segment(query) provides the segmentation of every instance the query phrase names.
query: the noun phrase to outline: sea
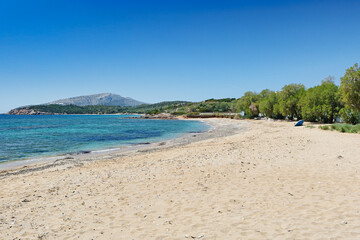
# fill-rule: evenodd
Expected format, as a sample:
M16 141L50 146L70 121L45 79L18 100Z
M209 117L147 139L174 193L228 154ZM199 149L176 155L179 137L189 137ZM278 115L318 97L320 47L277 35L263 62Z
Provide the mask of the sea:
M188 133L201 132L207 131L210 127L202 122L198 121L184 120L167 120L135 119L127 117L139 117L135 115L0 115L0 164L5 162L43 157L49 157L62 155L87 153L91 151L102 150L109 150L135 144L144 144L176 138Z

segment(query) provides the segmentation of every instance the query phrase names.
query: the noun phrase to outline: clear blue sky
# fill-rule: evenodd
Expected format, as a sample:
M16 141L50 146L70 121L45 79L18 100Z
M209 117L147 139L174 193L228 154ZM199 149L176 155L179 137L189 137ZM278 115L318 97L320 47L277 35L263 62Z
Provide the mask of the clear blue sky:
M61 98L106 92L115 93L151 103L167 100L181 100L198 101L210 98L239 97L247 90L258 91L266 88L277 90L290 83L302 83L311 88L329 75L335 76L338 83L346 68L360 61L360 1L342 0L310 1L306 0L266 1L189 0L143 1L71 0L51 1L5 0L0 2L0 113L21 105L38 104Z

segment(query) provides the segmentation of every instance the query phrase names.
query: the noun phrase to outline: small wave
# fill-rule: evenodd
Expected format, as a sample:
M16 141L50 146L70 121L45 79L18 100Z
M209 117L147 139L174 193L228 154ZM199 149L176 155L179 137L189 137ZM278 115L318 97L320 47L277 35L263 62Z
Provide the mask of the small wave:
M110 152L119 150L121 148L110 148L112 149L108 149L96 150L92 151L92 153L99 153Z

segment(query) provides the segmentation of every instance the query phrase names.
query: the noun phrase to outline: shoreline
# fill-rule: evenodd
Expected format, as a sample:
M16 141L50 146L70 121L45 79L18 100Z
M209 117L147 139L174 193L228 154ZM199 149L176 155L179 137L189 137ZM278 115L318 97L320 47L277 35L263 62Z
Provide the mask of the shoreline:
M143 152L147 152L170 148L179 146L216 137L235 134L246 129L247 128L238 129L236 126L235 128L230 124L224 128L218 129L220 125L219 121L215 119L189 119L179 118L176 120L195 121L202 122L210 127L210 129L204 132L192 133L184 133L174 138L150 142L130 144L112 148L84 151L84 153L73 153L43 157L15 160L0 163L0 177L10 175L25 173L49 168L59 166L66 166L70 167L83 164L83 163L87 162L119 157Z

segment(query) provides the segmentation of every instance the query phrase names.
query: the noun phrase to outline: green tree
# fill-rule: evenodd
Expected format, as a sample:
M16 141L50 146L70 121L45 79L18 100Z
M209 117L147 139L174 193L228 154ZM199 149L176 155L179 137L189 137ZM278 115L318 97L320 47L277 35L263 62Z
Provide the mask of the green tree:
M345 75L341 78L340 91L341 101L344 103L345 107L354 111L360 111L360 68L357 63L355 65L347 69Z
M341 79L340 89L339 90L341 103L344 104L344 108L340 112L342 118L345 122L355 124L360 122L360 66L356 63L355 65L347 69L344 75Z
M230 110L230 106L229 102L221 102L219 103L217 108L218 112L229 112Z
M238 111L244 111L245 116L256 117L259 115L258 106L258 101L260 97L258 93L249 91L247 92L245 92L243 96L238 100Z
M299 104L301 107L301 113L303 118L308 121L320 121L326 123L332 123L338 114L339 110L338 86L336 86L334 82L332 77L328 77L322 81L322 84L309 89L303 95L300 100Z
M267 91L267 95L263 94L261 99L259 103L259 112L267 117L278 119L283 117L280 112L279 109L279 102L278 97L279 99L279 93L272 91Z
M300 84L291 84L289 85L285 85L279 95L279 110L282 115L289 118L289 119L293 119L295 118L300 119L301 117L301 110L299 104L298 104L301 97L304 93L305 89L304 85Z
M265 89L261 91L259 95L260 100L261 99L269 97L271 93L272 93L274 92L268 89Z
M360 112L355 110L353 110L346 108L342 108L340 111L340 115L343 121L346 121L344 122L352 124L356 124L360 123Z

